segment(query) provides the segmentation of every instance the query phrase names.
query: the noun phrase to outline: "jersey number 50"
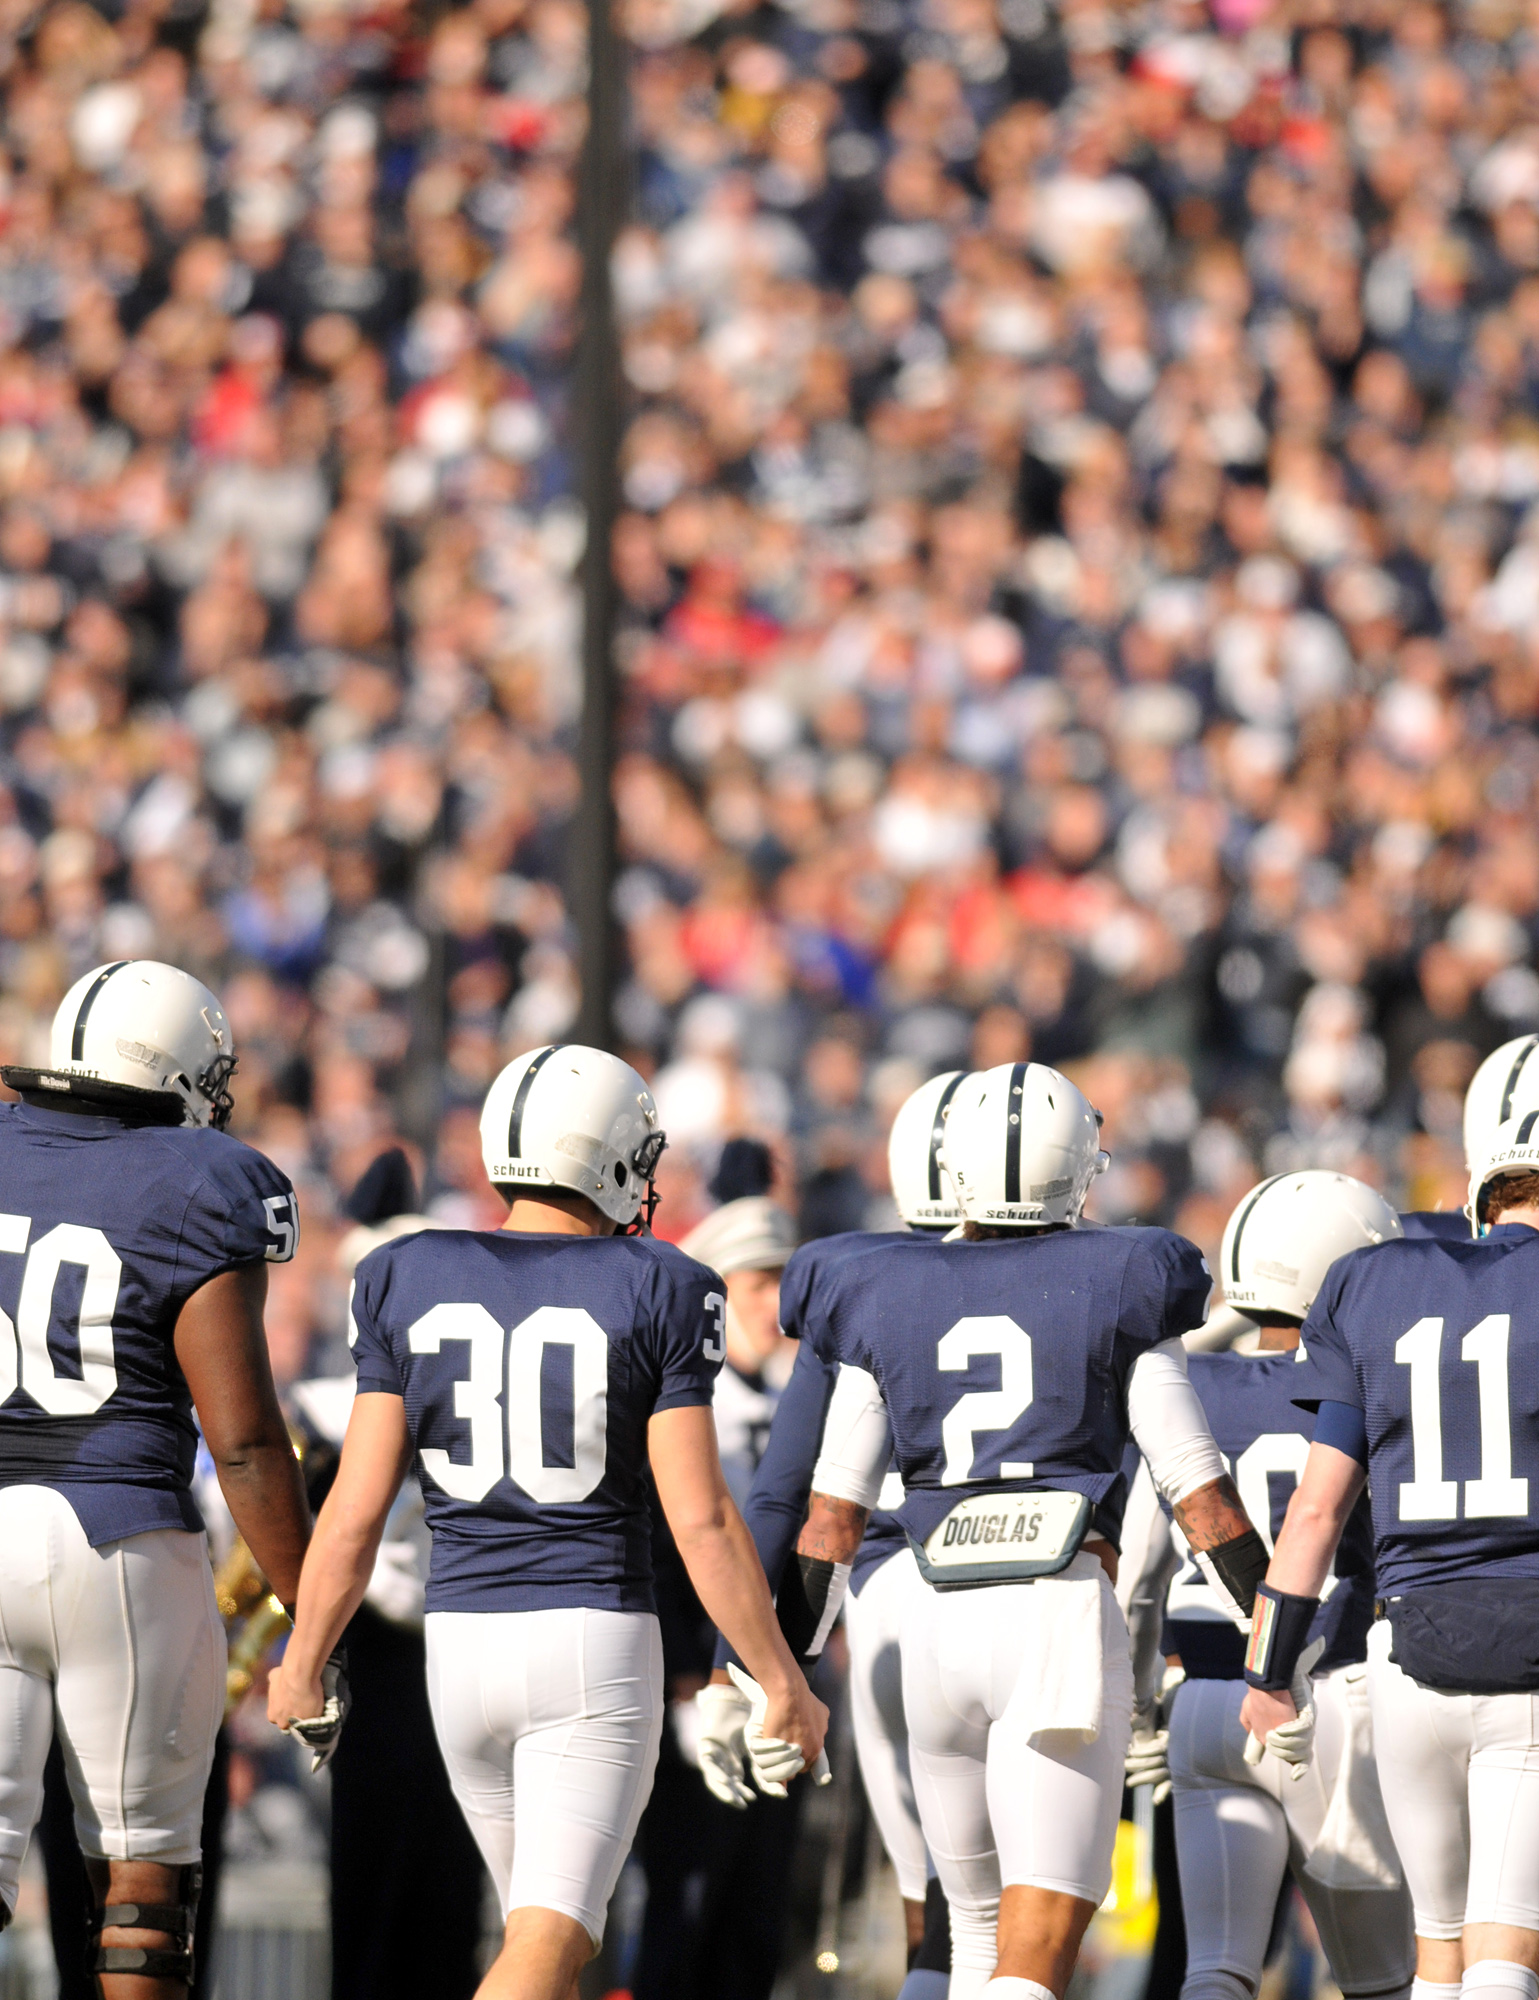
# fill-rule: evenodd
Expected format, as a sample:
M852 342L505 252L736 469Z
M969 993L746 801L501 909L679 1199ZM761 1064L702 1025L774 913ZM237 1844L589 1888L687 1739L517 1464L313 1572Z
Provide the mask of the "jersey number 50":
M15 1321L0 1310L0 1404L20 1386L49 1416L88 1416L99 1409L117 1389L113 1322L121 1280L122 1262L100 1229L67 1223L50 1228L28 1248L31 1217L0 1213L0 1254L26 1256ZM62 1266L81 1268L84 1274L73 1332L80 1374L60 1374L48 1339L54 1320L54 1295ZM62 1356L67 1350L56 1334L55 1350Z
M504 1475L509 1477L532 1499L542 1504L573 1503L586 1499L604 1477L607 1443L608 1338L600 1324L584 1309L544 1305L506 1332L484 1305L443 1302L412 1324L407 1335L412 1353L438 1354L445 1342L465 1343L469 1351L469 1375L454 1382L453 1415L469 1425L470 1461L461 1465L440 1448L421 1449L422 1468L447 1494L466 1503L480 1503ZM549 1464L543 1428L542 1395L548 1353L554 1361L552 1388L569 1367L572 1465Z

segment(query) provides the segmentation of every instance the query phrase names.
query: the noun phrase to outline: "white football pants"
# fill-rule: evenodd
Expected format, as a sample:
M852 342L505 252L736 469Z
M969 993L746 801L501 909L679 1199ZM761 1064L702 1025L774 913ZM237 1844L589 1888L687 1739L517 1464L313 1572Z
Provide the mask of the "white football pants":
M893 1555L866 1578L859 1593L845 1597L845 1623L850 1655L849 1691L856 1752L863 1783L882 1840L895 1869L901 1895L909 1901L924 1902L929 1865L910 1769L908 1729L904 1714L900 1644L904 1603L912 1593L926 1589L911 1550L905 1548Z
M657 1618L650 1613L568 1608L509 1613L432 1612L425 1619L429 1702L451 1785L493 1878L504 1912L532 1905L569 1915L600 1943L608 1904L653 1784L664 1708L662 1649Z
M1100 1583L1101 1718L1093 1740L1066 1728L1031 1734L1035 1680L1052 1656L1053 1633L1038 1631L1038 1620L1051 1612L1053 1593L1029 1582L942 1593L926 1587L906 1597L902 1641L904 1702L914 1786L925 1838L952 1913L953 2000L981 1994L994 1967L1001 1887L1023 1883L1101 1904L1110 1882L1132 1708L1132 1674L1126 1625L1100 1563L1082 1552L1075 1565L1092 1565Z
M1465 1924L1496 1923L1539 1931L1539 1694L1474 1695L1423 1688L1388 1659L1393 1637L1387 1620L1379 1620L1369 1632L1369 1672L1375 1751L1384 1803L1414 1902L1416 1932L1431 1939L1456 1939Z
M185 1864L199 1860L203 1798L225 1700L226 1645L215 1599L205 1535L162 1529L92 1548L69 1502L48 1488L20 1485L0 1489L0 1895L14 1911L21 1863L41 1809L44 1766L56 1727L61 1741L82 1851L87 1857Z
M1187 1938L1186 1994L1231 1990L1213 1974L1232 1974L1258 1991L1278 1894L1290 1865L1311 1912L1337 1983L1346 1996L1396 1992L1410 1983L1415 1963L1407 1889L1327 1889L1303 1870L1319 1839L1351 1726L1348 1706L1353 1694L1341 1673L1314 1682L1316 1716L1313 1769L1296 1781L1271 1753L1252 1766L1243 1761L1248 1734L1239 1720L1245 1682L1188 1680L1177 1690L1171 1714L1169 1760L1174 1789L1174 1820Z

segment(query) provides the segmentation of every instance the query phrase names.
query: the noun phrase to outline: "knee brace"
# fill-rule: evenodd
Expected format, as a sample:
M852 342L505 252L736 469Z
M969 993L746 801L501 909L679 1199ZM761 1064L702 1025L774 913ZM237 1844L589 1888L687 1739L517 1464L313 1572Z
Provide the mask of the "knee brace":
M177 1904L112 1903L89 1915L87 1938L87 1965L89 1973L135 1974L158 1979L180 1979L190 1987L194 1976L194 1931L202 1879L201 1865L194 1863L179 1868ZM172 1946L104 1946L100 1939L105 1928L138 1928L166 1933L176 1940Z
M1221 1969L1190 1971L1181 1987L1181 2000L1256 2000L1248 1981L1236 1973Z

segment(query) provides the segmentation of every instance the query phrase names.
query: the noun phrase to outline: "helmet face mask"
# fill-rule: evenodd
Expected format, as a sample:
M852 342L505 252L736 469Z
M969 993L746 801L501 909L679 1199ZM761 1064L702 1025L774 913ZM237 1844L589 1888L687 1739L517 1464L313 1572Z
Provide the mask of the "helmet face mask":
M1233 1210L1225 1230L1220 1257L1220 1279L1225 1303L1253 1318L1304 1321L1332 1263L1355 1249L1402 1236L1399 1217L1378 1192L1355 1178L1328 1169L1309 1169L1274 1176L1250 1191Z
M649 1227L656 1205L655 1173L666 1142L651 1092L637 1071L609 1053L575 1044L553 1045L527 1052L506 1066L489 1089L480 1120L483 1160L489 1180L512 1198L522 1189L535 1197L542 1188L579 1193L621 1228Z
M36 1070L6 1065L3 1080L18 1090L69 1097L117 1115L153 1117L154 1121L226 1129L234 1105L228 1085L237 1065L230 1025L216 996L199 981L178 968L150 960L128 960L96 968L77 981L58 1006L51 1029L49 1064Z
M1092 1183L1110 1162L1100 1143L1101 1115L1063 1073L1038 1063L1015 1063L968 1075L952 1102L941 1150L965 1219L975 1224L1020 1230L1077 1226Z

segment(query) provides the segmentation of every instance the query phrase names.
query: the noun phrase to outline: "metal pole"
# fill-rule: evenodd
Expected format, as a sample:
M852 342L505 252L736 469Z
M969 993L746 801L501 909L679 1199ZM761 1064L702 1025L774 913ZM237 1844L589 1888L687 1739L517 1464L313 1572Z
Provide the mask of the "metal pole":
M581 793L570 856L569 906L577 932L582 995L577 1035L590 1046L611 1047L615 1039L613 1001L619 958L612 904L616 841L612 793L616 689L611 543L618 498L617 462L622 414L620 361L611 282L611 255L622 211L625 107L623 48L615 27L611 0L588 0L589 40L588 126L580 172L577 216L583 263L580 334L574 381L574 429L587 531L583 571L583 702L578 747Z

